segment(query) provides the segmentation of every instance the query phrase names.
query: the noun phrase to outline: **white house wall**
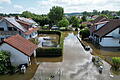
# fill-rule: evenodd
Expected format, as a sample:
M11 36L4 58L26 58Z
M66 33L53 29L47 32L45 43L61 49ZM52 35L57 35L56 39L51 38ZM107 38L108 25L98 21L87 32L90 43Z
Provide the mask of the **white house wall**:
M29 57L16 49L5 43L4 43L0 46L0 50L5 50L11 52L11 55L10 60L12 65L15 66L19 66L21 64L25 64L25 63L29 64L29 60L28 59Z
M119 28L118 28L114 30L105 36L113 36L113 34L119 34Z
M7 25L6 21L2 20L0 23L0 28L4 28L4 31L8 31Z
M119 39L109 38L102 38L102 41L100 43L101 46L106 47L120 47Z
M96 31L97 30L103 26L104 25L106 24L104 23L105 24L101 24L97 25Z

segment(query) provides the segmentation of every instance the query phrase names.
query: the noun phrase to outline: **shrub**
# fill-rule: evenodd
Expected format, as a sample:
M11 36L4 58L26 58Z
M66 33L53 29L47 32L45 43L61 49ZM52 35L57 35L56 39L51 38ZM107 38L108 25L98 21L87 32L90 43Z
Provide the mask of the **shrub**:
M43 48L39 47L36 51L38 57L41 56L51 57L58 56L62 56L62 48L61 47L57 48L52 48L54 47L50 48Z
M39 44L39 43L38 39L35 39L33 38L28 40L32 41L31 42L37 45Z
M6 51L0 51L0 73L4 73L8 70L7 66L8 68L10 61L10 53Z
M58 26L61 27L68 27L69 23L69 21L65 18L62 19L62 20L58 22Z
M116 70L120 68L120 57L113 57L112 60L113 66L115 69Z
M80 35L82 36L82 39L86 38L90 36L90 32L88 28L87 27L85 28L80 31Z

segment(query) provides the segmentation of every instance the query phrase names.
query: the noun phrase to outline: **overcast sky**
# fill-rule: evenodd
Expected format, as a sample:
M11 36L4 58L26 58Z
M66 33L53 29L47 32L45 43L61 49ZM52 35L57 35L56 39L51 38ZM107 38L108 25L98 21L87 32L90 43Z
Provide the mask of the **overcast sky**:
M120 0L0 0L0 13L23 13L21 12L28 10L26 11L30 11L34 13L41 14L46 14L48 13L50 8L53 6L60 6L64 8L65 13L78 12L89 11L96 10L100 11L105 10L117 11L120 10Z

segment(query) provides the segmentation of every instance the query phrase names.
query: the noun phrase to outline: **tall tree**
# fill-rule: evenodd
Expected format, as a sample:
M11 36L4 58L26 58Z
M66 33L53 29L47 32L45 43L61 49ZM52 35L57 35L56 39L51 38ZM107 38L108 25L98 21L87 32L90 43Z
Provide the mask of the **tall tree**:
M53 24L57 24L61 19L62 21L62 19L64 15L64 9L63 8L58 6L54 6L54 8L53 6L51 10L50 8L50 13L49 11L48 16L50 20Z
M69 21L65 18L64 18L58 22L58 26L61 27L68 27L69 23Z
M73 16L71 17L70 18L70 25L71 23L73 27L79 27L79 19L77 17Z
M82 16L82 18L81 18L83 22L87 21L86 16Z

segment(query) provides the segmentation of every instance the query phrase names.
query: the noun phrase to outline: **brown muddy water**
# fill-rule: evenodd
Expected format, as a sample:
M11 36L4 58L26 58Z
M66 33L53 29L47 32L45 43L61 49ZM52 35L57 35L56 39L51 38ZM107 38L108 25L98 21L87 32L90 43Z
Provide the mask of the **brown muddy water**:
M111 67L107 62L103 61L104 62L104 66L103 73L101 74L99 74L98 69L96 67L91 61L92 56L89 51L85 51L79 41L76 37L77 32L64 32L65 39L64 40L64 44L63 57L49 58L38 58L32 59L32 65L28 68L26 73L24 74L19 74L19 73L11 75L0 75L0 80L31 80L29 79L36 80L120 80L120 76L118 75L113 75L110 70Z

